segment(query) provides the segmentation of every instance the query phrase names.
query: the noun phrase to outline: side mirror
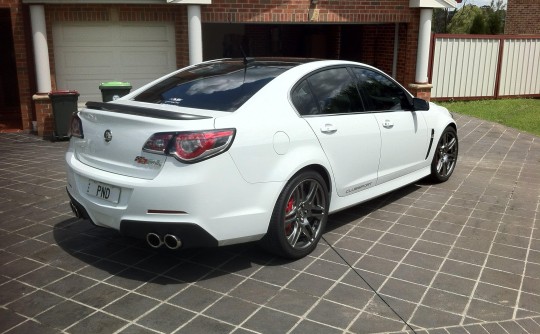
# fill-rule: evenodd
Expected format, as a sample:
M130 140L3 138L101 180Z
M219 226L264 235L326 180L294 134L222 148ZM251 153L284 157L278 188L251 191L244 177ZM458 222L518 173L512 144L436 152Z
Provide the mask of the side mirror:
M413 98L413 111L421 110L425 110L425 111L429 110L430 107L428 102L425 100L418 98L414 97L416 98Z

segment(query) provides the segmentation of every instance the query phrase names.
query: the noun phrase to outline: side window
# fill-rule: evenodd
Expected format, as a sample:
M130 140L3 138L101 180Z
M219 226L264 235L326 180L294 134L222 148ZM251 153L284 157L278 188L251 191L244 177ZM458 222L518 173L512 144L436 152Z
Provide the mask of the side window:
M407 95L404 90L392 81L383 75L372 70L360 68L352 68L353 72L357 79L358 87L363 94L366 100L366 108L371 111L397 110L404 109L408 109L410 104L408 100Z
M298 112L302 115L314 115L319 114L319 110L316 104L308 84L306 80L303 80L293 91L291 95L292 101Z
M324 70L316 73L307 79L313 91L314 96L319 109L322 114L336 114L351 113L363 111L363 107L355 84L353 79L346 68L334 68L332 69Z

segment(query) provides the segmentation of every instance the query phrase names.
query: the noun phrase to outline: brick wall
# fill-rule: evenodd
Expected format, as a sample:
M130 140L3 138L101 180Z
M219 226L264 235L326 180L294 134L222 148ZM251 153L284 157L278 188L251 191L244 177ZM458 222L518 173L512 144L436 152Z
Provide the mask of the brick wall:
M310 22L309 9L318 10L317 18L311 22L356 22L369 23L392 22L409 22L412 11L409 7L409 0L319 0L317 5L311 5L311 1L307 0L213 0L212 5L203 7L203 22L276 22L293 23Z
M540 0L509 0L507 6L507 10L505 26L505 34L540 34Z
M406 86L407 84L415 82L415 76L418 44L419 24L420 16L418 10L418 15L414 16L409 24L400 24L400 33L398 54L399 54L397 71L398 75L397 80L402 84Z
M34 95L34 101L36 113L37 128L37 132L38 136L45 138L49 138L53 136L54 128L54 120L51 102L47 95Z
M419 9L409 9L409 0L319 0L318 5L312 5L310 0L213 0L211 5L202 7L202 23L246 23L246 35L269 34L270 23L291 24L308 23L315 24L319 23L329 36L326 42L337 49L341 46L342 53L328 54L327 58L337 58L361 61L378 67L391 74L394 39L394 23L399 23L398 81L405 85L414 82L419 18ZM250 45L255 48L251 55L268 55L263 52L270 47L250 37ZM294 55L294 50L298 45L288 44L289 40L299 40L294 36L282 35L282 48L287 47L290 55ZM324 25L329 23L357 24L354 26ZM267 24L263 28L252 23ZM298 33L301 29L291 30L287 32ZM343 44L353 40L353 46Z
M355 47L360 49L359 57L351 60L359 61L376 67L390 75L392 74L394 46L395 32L395 24L381 24L379 25L362 25L356 26L354 31L350 33L357 35L358 43ZM399 23L398 34L398 54L396 74L396 80L406 87L409 83L414 83L415 75L418 28L418 17L413 17L411 23ZM351 27L346 28L351 29Z
M32 95L34 92L32 91L29 73L33 67L32 60L27 52L26 42L27 40L26 36L25 18L28 14L24 10L20 0L0 0L0 8L10 8L12 26L13 40L15 51L16 66L18 90L19 90L20 106L22 125L24 130L30 131L32 127L31 121L33 117L32 114L33 110Z

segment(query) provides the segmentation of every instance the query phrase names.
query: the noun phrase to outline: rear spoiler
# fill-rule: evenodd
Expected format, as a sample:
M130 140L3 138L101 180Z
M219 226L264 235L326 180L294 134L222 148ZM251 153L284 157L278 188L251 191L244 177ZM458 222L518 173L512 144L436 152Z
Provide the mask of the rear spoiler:
M141 116L154 118L176 120L197 120L201 119L212 118L207 116L202 116L175 112L167 110L143 107L119 104L104 102L94 102L90 101L86 103L86 107L89 109L99 110L113 112Z

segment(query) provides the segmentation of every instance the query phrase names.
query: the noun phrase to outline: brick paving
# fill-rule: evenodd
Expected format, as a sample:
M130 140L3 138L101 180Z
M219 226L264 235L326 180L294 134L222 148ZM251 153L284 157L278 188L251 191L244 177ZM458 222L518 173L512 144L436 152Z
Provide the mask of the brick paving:
M113 231L95 227L88 222L74 218L68 205L63 157L68 142L50 142L20 133L0 134L0 328L0 333L403 333L451 334L456 333L540 333L540 138L492 123L456 115L459 127L460 155L457 168L450 181L436 185L422 181L345 211L330 216L325 238L311 256L292 262L273 257L252 244L174 252L149 249L143 242L124 238Z

